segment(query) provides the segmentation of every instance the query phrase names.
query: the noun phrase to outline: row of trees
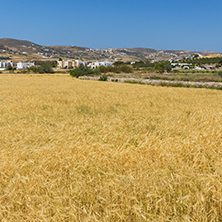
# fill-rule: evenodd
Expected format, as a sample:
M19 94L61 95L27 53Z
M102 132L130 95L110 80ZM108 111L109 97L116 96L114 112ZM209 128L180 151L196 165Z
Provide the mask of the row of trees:
M198 65L207 64L217 64L222 65L222 58L220 57L204 58L203 58L197 57L199 58L187 59L186 59L181 62L185 62L194 64Z
M132 73L133 71L133 67L129 65L125 64L123 64L115 63L114 66L101 66L97 68L102 72L100 73L109 73L107 72L119 73L123 72L124 73Z
M49 63L43 63L43 64L39 66L35 66L29 67L24 70L20 71L23 73L41 73L39 74L48 73L54 73L54 71L52 67Z
M141 61L143 60L136 62L132 65L134 69L147 68L153 68L154 70L155 64L156 63L152 63L148 60Z
M46 63L50 65L50 66L55 68L56 66L57 68L57 60L53 60L45 62L46 61L36 60L31 61L35 63L35 65L40 66Z
M142 69L140 68L145 69L155 71L159 73L170 72L172 70L172 66L171 66L170 62L160 62L152 63L148 60L143 60L145 61L139 61L134 63L133 66L134 69Z
M90 67L85 66L82 64L80 64L80 66L78 68L71 70L70 75L77 78L81 76L88 75L98 75L102 73L102 74L111 73L122 73L120 72L128 73L132 73L133 71L133 67L125 64L121 64L117 63L118 64L114 64L114 66L99 66L99 67L95 69L91 69Z
M81 64L78 68L71 70L70 75L78 78L79 76L88 75L96 75L110 73L131 73L133 72L133 68L131 65L125 64L121 62L117 62L112 66L101 66L95 69L92 69L88 67ZM170 72L172 69L170 62L160 62L158 63L149 63L149 66L145 66L146 67L150 67L155 71L159 73ZM136 65L137 69L141 65L144 67L144 63L140 62L139 61Z

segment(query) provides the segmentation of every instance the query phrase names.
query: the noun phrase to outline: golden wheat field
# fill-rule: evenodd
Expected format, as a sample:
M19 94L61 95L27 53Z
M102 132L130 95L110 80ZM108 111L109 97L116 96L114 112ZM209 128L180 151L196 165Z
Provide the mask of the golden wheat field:
M171 88L128 84L80 80L60 75L0 75L0 214L0 221L222 221L222 91L206 89Z

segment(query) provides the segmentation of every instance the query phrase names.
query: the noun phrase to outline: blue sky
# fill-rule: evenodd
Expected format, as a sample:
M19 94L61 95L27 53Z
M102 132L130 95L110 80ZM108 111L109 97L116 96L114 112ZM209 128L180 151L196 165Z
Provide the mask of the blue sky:
M5 7L1 8L0 17L0 38L11 38L28 40L43 45L73 45L97 48L120 48L143 47L158 49L179 49L201 51L210 50L222 52L222 0L216 0L139 0L135 1L131 0L102 0L82 0L78 1L74 0L37 0L33 1L23 0L11 0L7 2L0 0L1 3L5 2Z

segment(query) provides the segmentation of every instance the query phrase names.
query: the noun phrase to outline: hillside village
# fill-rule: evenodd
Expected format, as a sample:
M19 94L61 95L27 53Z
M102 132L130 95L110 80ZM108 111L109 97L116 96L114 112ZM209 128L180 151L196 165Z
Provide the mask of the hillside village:
M206 57L216 57L220 58L222 54L214 52L199 52L180 50L159 50L144 48L102 49L97 49L73 46L42 46L28 41L11 39L0 39L0 71L13 69L14 70L23 70L32 67L37 67L44 63L48 63L53 66L53 70L68 69L73 69L78 68L81 64L90 68L93 69L103 66L107 67L119 62L130 65L135 69L139 68L154 68L155 64L164 62L171 67L172 70L191 70L195 71L210 70L220 70L218 63L208 64L201 64L197 63L193 64L192 60L196 58L201 59ZM138 66L139 62L143 65Z
M82 63L82 65L90 67L92 69L94 69L100 66L110 66L114 63L113 62L103 61L89 62L78 60L58 60L57 63L57 69L73 69L78 68ZM11 69L18 70L26 69L31 67L36 66L34 62L19 62L17 63L10 60L6 61L2 60L4 61L0 61L0 71L9 70Z
M202 56L206 56L214 54L220 54L220 53L208 51L200 52L191 51L183 50L159 50L147 48L118 48L100 49L96 49L71 45L72 46L42 46L29 41L12 39L5 38L0 40L0 56L9 57L9 59L17 62L22 61L45 60L57 60L62 57L65 60L79 60L92 62L95 61L104 61L108 60L112 62L119 61L127 62L132 61L148 60L152 62L167 60L179 60L190 57L195 54Z
M81 64L90 68L93 69L103 66L108 67L106 66L111 66L115 63L105 60L107 61L97 61L93 62L78 60L63 60L61 59L56 61L56 64L54 68L59 70L64 69L73 69L78 68ZM168 62L173 70L195 70L199 71L204 70L215 70L219 68L221 68L215 64L194 65L192 63L182 62L178 60L169 60ZM9 70L23 70L32 67L39 66L34 63L36 62L14 62L11 60L0 60L0 71ZM136 62L131 62L127 64L133 65L137 63Z
M82 65L87 66L93 69L94 69L100 66L110 66L114 63L113 62L105 61L88 62L79 60L62 60L60 61L61 60L57 61L57 68L62 69L67 69L76 68L80 66L80 64L84 64Z

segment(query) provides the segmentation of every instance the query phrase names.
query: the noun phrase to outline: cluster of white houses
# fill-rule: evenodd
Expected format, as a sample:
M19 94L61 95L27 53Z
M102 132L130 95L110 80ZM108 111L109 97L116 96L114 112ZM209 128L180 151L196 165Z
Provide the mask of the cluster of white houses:
M63 60L61 61L57 61L57 68L61 69L65 69L76 68L80 66L80 64L82 64L91 68L94 69L100 66L110 66L114 63L106 61L98 62L100 61L92 62L87 62L79 60ZM0 70L4 70L8 69L9 66L18 70L25 69L30 67L35 66L35 63L29 62L21 62L15 63L11 61L0 61Z
M113 64L113 62L105 61L87 62L79 60L64 60L60 61L57 61L57 68L60 69L67 69L76 68L80 66L80 64L82 64L91 68L94 69L100 66L112 66ZM32 66L36 66L34 62L20 62L16 63L12 61L10 61L0 60L0 71L5 70L6 70L10 67L15 69L20 70L32 67ZM215 69L215 67L211 66L200 66L202 67L196 66L194 67L193 68L191 63L182 63L178 61L173 63L171 61L171 66L175 69L189 69L192 67L192 68L198 70L209 69ZM133 64L133 63L134 62L130 63Z
M62 61L57 61L57 68L66 69L75 68L79 67L80 64L84 64L82 65L87 66L93 69L94 69L100 66L110 66L114 63L106 61L98 62L100 61L92 62L86 62L79 60L64 60Z
M8 67L14 68L18 70L24 69L27 68L34 66L35 66L35 63L27 62L20 62L16 63L11 61L0 61L0 70L4 70L8 69Z

